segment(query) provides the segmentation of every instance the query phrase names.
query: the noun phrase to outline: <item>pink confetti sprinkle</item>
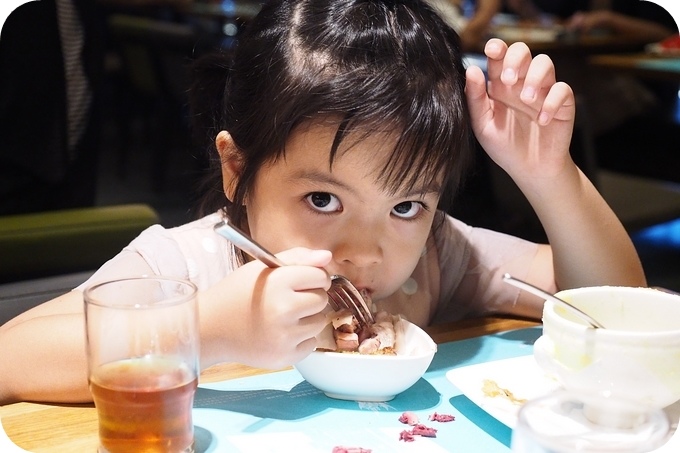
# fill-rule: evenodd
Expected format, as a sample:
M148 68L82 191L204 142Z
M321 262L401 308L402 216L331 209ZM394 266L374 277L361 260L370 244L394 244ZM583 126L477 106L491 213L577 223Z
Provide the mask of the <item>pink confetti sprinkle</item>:
M333 448L332 453L372 453L372 449L365 449L361 447L351 447L341 446L337 446Z
M444 414L439 414L435 412L431 416L430 414L429 420L433 421L442 422L448 422L456 420L454 419L456 418L452 415Z
M403 441L408 442L412 442L416 439L415 438L412 432L408 430L405 430L400 433L399 441Z
M432 437L432 438L436 437L436 434L437 430L433 428L420 424L417 424L412 430L412 434L415 435L419 435L425 437Z
M417 415L413 412L409 411L405 411L399 418L399 422L413 426L419 423L419 419Z

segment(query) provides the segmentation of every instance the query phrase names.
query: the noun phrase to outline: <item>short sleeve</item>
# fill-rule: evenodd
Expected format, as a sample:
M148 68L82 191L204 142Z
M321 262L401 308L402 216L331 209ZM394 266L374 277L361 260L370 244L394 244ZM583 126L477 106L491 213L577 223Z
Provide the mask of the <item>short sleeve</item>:
M146 229L117 255L98 270L81 288L94 281L105 279L146 274L169 276L189 280L196 284L199 289L204 289L213 285L233 270L236 266L235 255L231 243L217 235L212 227L222 219L217 213L178 227L167 229L157 224Z
M442 226L435 229L435 239L439 256L440 276L440 298L437 310L433 319L434 323L451 321L494 313L508 312L516 302L520 291L502 281L502 275L507 272L519 278L525 278L538 250L538 245L520 238L481 228L472 227L448 215Z

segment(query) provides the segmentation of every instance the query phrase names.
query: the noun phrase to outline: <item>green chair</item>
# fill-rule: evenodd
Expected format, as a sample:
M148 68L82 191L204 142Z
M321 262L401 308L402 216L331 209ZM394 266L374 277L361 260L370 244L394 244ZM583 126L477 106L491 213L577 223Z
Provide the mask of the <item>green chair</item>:
M0 282L8 282L96 269L115 255L144 229L159 222L158 214L149 206L142 204L127 204L121 205L44 212L0 217Z

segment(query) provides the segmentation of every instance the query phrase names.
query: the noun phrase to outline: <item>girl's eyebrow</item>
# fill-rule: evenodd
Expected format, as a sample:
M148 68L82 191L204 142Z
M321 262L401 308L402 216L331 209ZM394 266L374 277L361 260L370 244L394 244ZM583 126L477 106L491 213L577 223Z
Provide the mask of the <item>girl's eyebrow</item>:
M301 180L305 180L314 183L322 183L331 185L356 194L356 190L351 186L333 177L332 174L321 172L314 170L300 170L293 173L289 179L292 181ZM407 198L415 196L421 196L432 193L438 195L441 193L441 184L436 181L431 181L427 183L417 184L403 192L395 191L394 194L402 198Z
M426 183L418 182L412 187L400 195L406 198L413 196L424 195L432 193L438 195L441 193L442 187L438 181L433 180Z
M289 180L294 181L303 180L314 183L320 183L333 185L347 191L356 192L352 187L333 177L330 173L326 173L314 170L300 170L293 173L289 179Z

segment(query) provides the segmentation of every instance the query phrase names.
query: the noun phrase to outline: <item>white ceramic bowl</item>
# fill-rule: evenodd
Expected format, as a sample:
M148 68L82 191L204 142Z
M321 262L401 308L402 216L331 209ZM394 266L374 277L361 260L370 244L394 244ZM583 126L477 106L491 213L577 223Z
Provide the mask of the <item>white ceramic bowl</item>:
M680 296L648 288L612 287L589 287L558 292L557 296L570 302L604 325L606 329L593 329L561 306L546 300L543 313L543 333L534 346L534 354L539 365L549 374L553 375L566 389L577 393L605 396L633 402L641 407L659 409L680 400Z
M381 402L390 400L400 393L408 389L420 379L430 364L437 349L437 345L428 334L415 325L405 320L400 320L401 326L395 326L396 334L395 348L397 352L397 356L349 354L345 353L315 351L294 366L299 373L312 385L322 391L331 398L360 401ZM329 328L324 334L333 335Z

